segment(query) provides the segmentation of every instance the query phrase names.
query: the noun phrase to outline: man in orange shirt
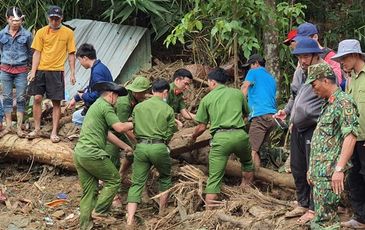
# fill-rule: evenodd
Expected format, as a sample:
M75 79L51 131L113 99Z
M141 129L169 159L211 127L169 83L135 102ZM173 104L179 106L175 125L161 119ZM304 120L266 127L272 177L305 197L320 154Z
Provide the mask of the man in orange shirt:
M52 132L50 137L51 141L55 143L60 141L57 131L61 112L60 105L60 101L64 99L65 92L64 71L64 65L68 55L69 64L71 71L70 81L73 86L76 82L75 75L75 51L76 51L74 35L72 30L62 25L63 13L60 7L56 6L51 6L47 12L49 24L37 31L32 44L32 48L34 49L32 68L27 80L30 82L29 94L34 95L33 114L35 130L27 135L27 139L32 139L40 136L41 105L44 93L46 93L46 97L52 100L53 108L53 112L52 117L53 121Z

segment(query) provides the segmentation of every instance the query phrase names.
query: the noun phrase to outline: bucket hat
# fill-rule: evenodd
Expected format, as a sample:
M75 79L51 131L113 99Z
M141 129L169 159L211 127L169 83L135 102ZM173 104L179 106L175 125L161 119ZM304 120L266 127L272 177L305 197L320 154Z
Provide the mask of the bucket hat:
M338 50L337 54L332 57L331 59L337 61L338 61L343 57L348 54L353 54L351 53L360 54L365 58L365 53L362 52L361 48L360 43L358 40L354 39L347 39L342 41L341 41L338 46Z
M123 87L113 82L107 81L101 81L96 83L95 83L92 88L93 91L97 91L101 92L110 91L118 94L118 96L126 96L128 93L128 91Z
M151 87L151 83L149 79L142 75L136 75L134 80L129 84L125 88L133 92L142 92L147 90Z
M292 54L296 55L303 54L309 54L314 53L318 54L323 52L319 47L317 42L313 39L308 37L302 37L298 42L295 48L292 52Z

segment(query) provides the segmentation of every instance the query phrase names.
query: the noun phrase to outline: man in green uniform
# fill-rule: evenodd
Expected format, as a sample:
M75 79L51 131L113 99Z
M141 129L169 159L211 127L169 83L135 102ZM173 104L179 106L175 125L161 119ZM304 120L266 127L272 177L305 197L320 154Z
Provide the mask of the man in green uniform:
M134 80L129 84L125 87L128 91L128 95L120 97L119 96L115 106L115 110L118 117L121 122L127 122L130 117L131 117L133 108L137 105L136 104L144 100L145 98L146 91L150 88L151 84L149 80L144 76L135 76ZM119 170L121 166L120 161L120 148L112 143L108 142L105 151L110 154L111 159L115 166ZM126 143L130 146L136 142L134 135L131 130L125 134L123 133L117 135L119 139L120 139ZM125 176L126 172L131 164L132 160L131 155L124 158L121 170L121 176Z
M195 118L195 114L194 114L190 112L186 109L186 105L184 101L183 94L189 87L192 81L193 77L190 71L189 71L185 69L179 69L174 72L173 78L173 82L170 84L170 88L169 93L167 98L167 102L173 109L175 113L180 113L183 117L184 118L188 120L192 120ZM179 127L182 127L182 123L178 120L176 118L176 121Z
M211 149L209 155L209 175L205 191L206 195L205 201L208 207L216 200L220 191L221 184L227 162L230 154L233 153L240 159L242 171L242 186L252 183L253 177L253 168L251 156L251 151L247 134L244 130L243 114L248 115L248 109L246 100L240 90L226 87L224 84L228 79L227 73L222 68L217 68L208 74L208 81L211 92L204 97L201 101L197 112L195 120L200 123L196 128L192 136L191 143L206 130L208 122L210 125L210 131L213 137L211 144Z
M313 185L313 190L314 210L316 214L311 224L311 229L339 229L340 225L339 218L337 214L337 210L340 199L340 194L344 189L344 170L347 169L347 163L351 157L356 141L359 125L356 105L352 97L339 88L336 83L336 76L329 65L325 63L319 63L309 67L306 84L311 84L315 93L320 97L326 100L323 106L315 129L313 135L311 145L311 154L308 173L308 182Z
M132 167L132 185L129 190L128 195L128 202L127 211L128 209L127 225L133 226L134 222L134 216L137 208L137 204L140 203L142 191L148 176L149 169L152 165L159 171L159 191L164 192L172 186L171 179L171 162L167 145L176 130L176 126L175 122L173 109L163 101L167 98L170 87L167 81L163 80L155 80L152 86L153 97L145 101L138 104L134 109L132 115L137 143L134 153L134 159ZM166 207L168 196L168 192L160 197L160 212Z
M349 198L354 214L352 218L348 221L340 223L342 227L361 229L365 229L365 153L365 77L365 53L361 51L360 41L353 39L347 39L340 42L338 46L338 52L332 59L341 63L345 72L350 72L351 76L349 79L348 92L354 99L357 104L357 106L359 113L359 131L353 155L352 156L351 162L353 166L349 171L349 175L347 179L349 192Z
M103 92L101 96L93 103L85 117L82 127L79 140L75 148L74 157L74 161L78 174L83 192L80 204L80 229L91 229L93 225L91 220L91 216L95 219L101 219L106 216L120 185L120 178L119 173L111 161L107 152L105 153L106 139L116 144L127 152L131 152L132 149L110 132L107 131L112 127L116 132L125 132L133 128L133 124L129 122L124 123L120 122L115 112L113 107L117 100L118 96L126 95L127 91L123 88L112 82L99 82L94 85L94 90ZM98 196L98 180L104 181L104 186Z

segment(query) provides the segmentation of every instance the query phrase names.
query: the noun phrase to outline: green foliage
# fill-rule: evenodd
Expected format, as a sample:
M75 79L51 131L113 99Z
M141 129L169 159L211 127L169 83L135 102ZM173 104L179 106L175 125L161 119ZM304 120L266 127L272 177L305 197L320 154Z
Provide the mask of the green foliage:
M15 6L19 7L22 11L25 16L24 26L30 30L39 28L47 24L47 18L46 13L50 5L59 5L63 9L64 13L64 20L75 18L79 16L79 12L77 7L80 0L67 0L60 2L61 1L41 0L2 0L0 3L0 11L4 16L8 7ZM0 17L0 25L3 26L7 23L5 17Z
M216 62L226 62L232 54L232 44L236 36L238 43L242 50L245 57L249 56L253 49L258 49L262 46L257 38L257 28L262 27L267 19L267 10L263 0L253 1L248 0L212 1L189 0L190 3L194 3L194 5L184 16L181 21L167 38L164 43L167 47L172 44L175 45L177 41L183 44L188 43L193 49L194 55L196 61L214 65L220 64Z

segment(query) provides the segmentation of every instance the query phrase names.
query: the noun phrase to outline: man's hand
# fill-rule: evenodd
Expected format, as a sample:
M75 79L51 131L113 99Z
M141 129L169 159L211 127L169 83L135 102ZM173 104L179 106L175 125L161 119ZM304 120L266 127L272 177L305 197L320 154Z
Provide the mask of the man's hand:
M275 114L273 116L274 118L278 118L282 120L286 120L285 119L287 115L285 111L284 110L280 110Z
M129 156L133 155L133 149L129 146L128 146L124 148L124 150L127 156Z
M35 78L35 73L29 72L27 78L28 82L30 82L34 80Z
M312 186L314 185L314 184L311 178L310 177L310 171L307 171L307 177L306 175L307 179L307 183Z
M175 119L175 121L179 130L183 128L183 123L177 119Z
M71 85L75 85L76 81L75 74L71 74L70 77L70 79Z
M76 104L76 101L73 97L70 102L68 104L66 108L69 109L73 109L74 108Z
M343 172L339 172L335 171L332 176L331 186L335 194L336 193L338 196L344 189L344 174Z

